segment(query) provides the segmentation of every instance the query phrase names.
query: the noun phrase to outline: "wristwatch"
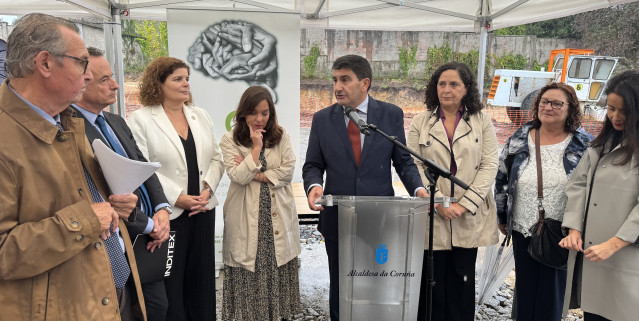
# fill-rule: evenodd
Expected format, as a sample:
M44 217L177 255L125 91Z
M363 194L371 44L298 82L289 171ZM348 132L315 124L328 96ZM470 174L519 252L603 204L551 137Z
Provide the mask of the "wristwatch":
M206 186L205 185L204 190L206 190L210 193L210 197L211 197L215 194L214 193L211 187L210 186Z
M172 208L169 206L165 206L163 207L158 209L158 211L162 210L166 210L170 216L172 213Z

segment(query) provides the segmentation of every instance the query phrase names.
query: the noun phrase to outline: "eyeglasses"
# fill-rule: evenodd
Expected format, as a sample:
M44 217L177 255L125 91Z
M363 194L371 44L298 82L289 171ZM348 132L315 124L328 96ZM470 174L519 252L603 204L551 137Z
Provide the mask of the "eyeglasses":
M550 102L552 109L559 109L563 107L564 103L565 102L559 101L552 101L545 99L541 99L539 103L539 106L545 106L549 104Z
M83 59L69 55L63 54L54 54L55 56L64 57L68 58L73 59L80 62L84 64L83 70L83 74L86 74L87 66L88 68L89 60L87 59Z

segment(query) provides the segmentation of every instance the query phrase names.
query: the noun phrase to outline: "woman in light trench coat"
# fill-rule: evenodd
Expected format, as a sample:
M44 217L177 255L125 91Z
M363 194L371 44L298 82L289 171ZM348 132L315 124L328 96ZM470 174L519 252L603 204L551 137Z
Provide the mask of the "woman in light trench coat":
M572 252L568 267L568 280L572 279L567 288L567 303L572 294L573 303L580 296L585 321L602 320L629 321L639 319L639 221L639 71L628 71L614 77L607 85L607 112L602 131L582 158L565 190L568 198L562 227L569 229L568 236L560 241L560 246L580 252L576 257Z
M467 190L452 185L450 180L439 178L435 197L448 196L456 198L449 208L436 207L437 213L434 219L434 238L433 247L435 280L436 284L433 290L433 320L473 320L475 307L475 263L478 247L496 244L498 240L496 209L492 188L497 171L498 161L496 137L490 116L483 113L476 82L470 69L462 63L454 62L442 65L433 74L426 90L427 110L413 118L407 138L407 145L425 158L430 159L441 166L449 169L455 175L471 187ZM426 274L424 270L418 315L419 320L425 318ZM415 158L424 184L429 184L423 173L423 163ZM425 249L429 248L426 240ZM425 252L424 264L427 256Z
M278 124L274 105L270 93L265 87L254 86L247 89L242 96L236 113L234 129L223 136L220 143L226 170L231 181L224 207L224 228L223 257L225 266L223 320L270 320L291 319L298 312L300 303L297 256L301 253L299 227L291 183L296 162L289 135Z

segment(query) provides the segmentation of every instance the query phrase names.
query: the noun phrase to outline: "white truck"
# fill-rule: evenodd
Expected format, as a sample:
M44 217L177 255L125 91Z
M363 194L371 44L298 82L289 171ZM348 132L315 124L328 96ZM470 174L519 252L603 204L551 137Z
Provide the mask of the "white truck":
M563 82L575 88L581 107L586 115L591 115L602 121L606 109L596 105L603 93L605 86L618 62L619 57L601 56L593 56L594 50L586 49L559 49L551 51L548 69L551 71L532 71L499 69L495 71L487 102L494 106L505 106L509 117L511 121L520 124L527 121L527 112L531 107L540 88L552 82Z

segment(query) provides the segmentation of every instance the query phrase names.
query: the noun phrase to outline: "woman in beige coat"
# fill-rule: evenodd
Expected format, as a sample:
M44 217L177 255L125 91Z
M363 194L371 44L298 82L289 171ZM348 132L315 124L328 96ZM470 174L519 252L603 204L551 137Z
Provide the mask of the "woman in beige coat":
M453 185L450 180L439 178L435 197L447 196L454 197L457 201L450 204L449 209L436 205L433 248L435 285L433 289L432 320L474 320L475 301L475 263L478 247L496 244L498 240L496 210L491 188L497 172L498 162L496 137L490 116L483 113L476 82L470 69L462 63L452 62L440 66L431 77L426 90L427 110L413 118L407 140L408 146L424 157L450 170L452 174L471 186L467 191ZM424 269L418 316L418 320L425 319L426 271ZM429 184L423 173L423 163L415 158L416 164L422 169L421 173L424 184ZM427 240L424 248L429 248ZM427 254L424 254L425 267Z
M567 297L581 297L581 308L584 312L584 321L614 320L619 321L637 320L639 313L639 245L639 71L627 71L612 78L606 86L607 112L602 131L587 150L576 169L566 189L567 201L562 227L569 229L569 235L559 242L562 247L581 252L577 257L576 267L582 266L582 273L577 269L572 269L569 261L568 279L574 280L566 289ZM575 287L575 283L581 283L581 287ZM570 293L577 288L581 290Z
M224 207L224 232L223 253L225 266L223 320L279 320L283 318L291 319L299 310L299 286L297 257L301 251L298 220L291 184L295 162L295 157L289 136L278 123L272 98L268 90L260 86L254 86L247 89L242 96L236 112L234 130L224 135L220 143L227 173L231 181Z

